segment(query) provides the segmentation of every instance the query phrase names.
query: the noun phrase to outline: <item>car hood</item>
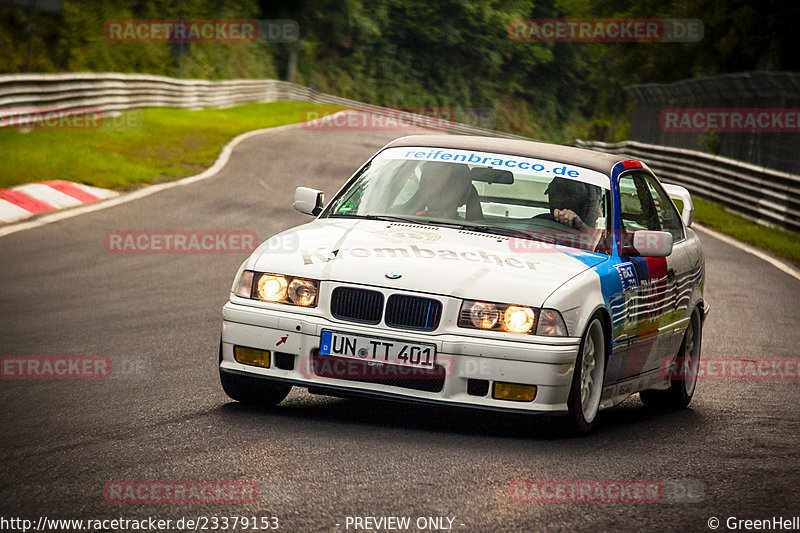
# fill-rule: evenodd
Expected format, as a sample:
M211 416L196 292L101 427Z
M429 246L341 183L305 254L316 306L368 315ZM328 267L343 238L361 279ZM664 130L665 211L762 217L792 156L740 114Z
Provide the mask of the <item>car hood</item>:
M566 247L535 244L528 250L524 243L532 242L507 237L445 227L354 219L320 219L281 233L262 243L248 261L247 268L258 271L430 293L466 298L540 306L549 295L569 279L606 260L607 256Z

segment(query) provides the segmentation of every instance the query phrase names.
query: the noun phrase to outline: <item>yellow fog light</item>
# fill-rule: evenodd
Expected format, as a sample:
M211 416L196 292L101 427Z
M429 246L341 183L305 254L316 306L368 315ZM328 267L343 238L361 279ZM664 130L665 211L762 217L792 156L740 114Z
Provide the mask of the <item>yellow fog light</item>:
M238 346L234 346L234 359L239 363L267 368L270 368L270 352L256 349Z
M529 385L508 383L498 382L494 383L492 398L497 399L522 402L529 402L534 400L538 388L534 385Z
M531 308L518 306L509 306L505 311L503 315L503 324L507 330L516 333L526 333L531 330L534 324L535 318L534 312Z
M288 283L286 278L282 276L267 274L262 274L258 280L257 287L257 293L260 299L268 301L280 302L285 300L287 296L287 291Z

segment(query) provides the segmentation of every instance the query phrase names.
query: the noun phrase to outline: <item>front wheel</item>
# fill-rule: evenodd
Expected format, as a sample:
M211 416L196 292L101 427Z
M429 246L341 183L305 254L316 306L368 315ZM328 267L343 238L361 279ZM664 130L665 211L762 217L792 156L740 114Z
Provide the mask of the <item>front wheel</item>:
M572 434L581 435L589 433L593 427L599 410L602 393L606 359L606 350L605 333L600 319L596 316L591 319L583 336L576 361L568 402L568 414L566 422L567 428Z
M292 386L284 383L241 375L228 373L220 369L220 378L223 389L230 398L249 405L264 407L274 406L284 400L291 390Z
M646 407L652 409L682 409L688 406L693 396L696 387L700 356L702 335L702 323L699 313L696 309L693 313L684 335L679 352L672 367L670 367L670 373L676 377L671 379L669 390L648 390L640 392L640 398Z

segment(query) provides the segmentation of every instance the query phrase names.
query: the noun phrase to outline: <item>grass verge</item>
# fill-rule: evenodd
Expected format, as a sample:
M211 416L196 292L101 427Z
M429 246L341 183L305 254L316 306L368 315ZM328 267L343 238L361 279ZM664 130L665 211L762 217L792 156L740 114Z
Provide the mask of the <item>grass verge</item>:
M2 166L0 189L25 183L58 179L68 180L106 188L129 189L142 184L169 181L197 174L211 166L225 144L237 135L248 131L306 121L307 113L329 113L342 108L297 102L276 102L263 104L248 104L222 109L193 110L169 108L151 108L127 112L96 127L90 122L72 121L61 127L40 127L27 131L0 129L0 158Z
M756 246L783 258L800 267L800 234L776 228L761 225L741 216L728 212L721 204L699 197L692 197L695 208L695 219L698 223L735 238L739 240Z
M70 128L35 128L27 132L7 129L0 130L0 158L2 166L0 189L31 182L61 179L107 188L130 189L145 184L169 181L200 173L214 162L224 145L234 137L247 131L301 122L343 108L296 102L275 102L264 104L247 104L224 109L189 110L170 108L153 108L126 112L98 129L72 122ZM800 267L800 234L763 226L729 212L720 204L695 196L695 221L782 257Z

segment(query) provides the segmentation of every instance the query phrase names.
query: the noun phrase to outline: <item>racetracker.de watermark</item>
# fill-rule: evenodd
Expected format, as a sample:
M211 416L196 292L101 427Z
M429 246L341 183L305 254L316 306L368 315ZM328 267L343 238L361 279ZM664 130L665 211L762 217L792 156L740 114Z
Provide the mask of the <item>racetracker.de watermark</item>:
M341 355L323 355L315 354L308 358L301 358L298 370L303 377L311 379L316 377L377 383L389 380L397 382L410 381L440 380L458 375L455 357L445 354L438 353L430 366L416 366L399 364L395 361L387 362L389 352L383 352L387 345L376 340L371 351L365 350L352 357ZM487 364L468 360L460 365L461 373L476 379L491 375ZM410 353L408 358L413 360L416 354Z
M664 232L644 230L633 232L622 231L618 232L594 229L566 229L564 230L517 230L513 232L508 240L509 250L514 253L560 253L563 246L584 250L601 251L611 250L615 238L619 239L619 246L627 253L635 251L643 256L656 256L667 252L672 244L672 237Z
M521 42L695 42L702 40L704 33L704 25L700 19L609 19L589 18L587 19L513 19L509 25L509 39Z
M148 230L115 230L104 233L104 247L107 253L124 254L203 254L250 253L257 247L259 240L257 233L253 231L227 230L182 230L170 231Z
M257 503L259 492L257 483L249 481L213 480L118 480L105 483L103 491L105 502L112 504L242 504Z
M321 113L317 111L308 111L301 126L306 129L327 131L331 130L342 131L415 131L421 129L452 130L459 124L491 129L496 126L496 112L491 108L410 107L393 110L371 110L367 108L334 113Z
M268 20L264 19L237 20L233 19L200 19L196 20L176 19L122 19L106 21L104 25L104 36L107 41L115 43L205 43L209 42L228 43L243 43L260 41L274 43L289 43L297 41L299 37L299 26L295 20L283 19Z
M610 249L610 237L606 231L589 229L590 230L558 230L548 231L522 230L514 231L508 240L509 250L514 253L539 253L560 252L560 247L564 246L586 250L604 246Z
M143 112L139 110L133 110L122 113L111 114L94 107L75 108L37 107L20 107L16 108L8 108L0 110L0 127L24 130L40 129L63 130L84 130L123 131L138 130L142 128L143 122Z
M800 379L800 358L790 357L769 357L747 358L700 357L699 360L689 357L667 358L662 359L659 365L661 376L674 381L687 380L702 380L717 381L721 380L742 381L794 381Z
M68 355L46 356L24 355L26 356L0 356L0 379L9 380L22 380L26 379L43 380L55 380L74 379L78 380L116 378L145 378L152 375L152 368L151 361L147 358L135 356L110 357L104 356Z
M661 480L657 479L634 480L630 479L532 479L530 480L513 480L509 486L509 497L513 502L522 503L683 503L703 501L704 493L704 483L696 479Z
M77 355L73 356L0 356L0 377L5 380L18 379L104 379L110 377L112 370L112 362L109 357L101 356Z
M690 133L695 132L787 132L796 133L800 132L800 108L668 108L661 111L659 115L660 128L666 132Z

